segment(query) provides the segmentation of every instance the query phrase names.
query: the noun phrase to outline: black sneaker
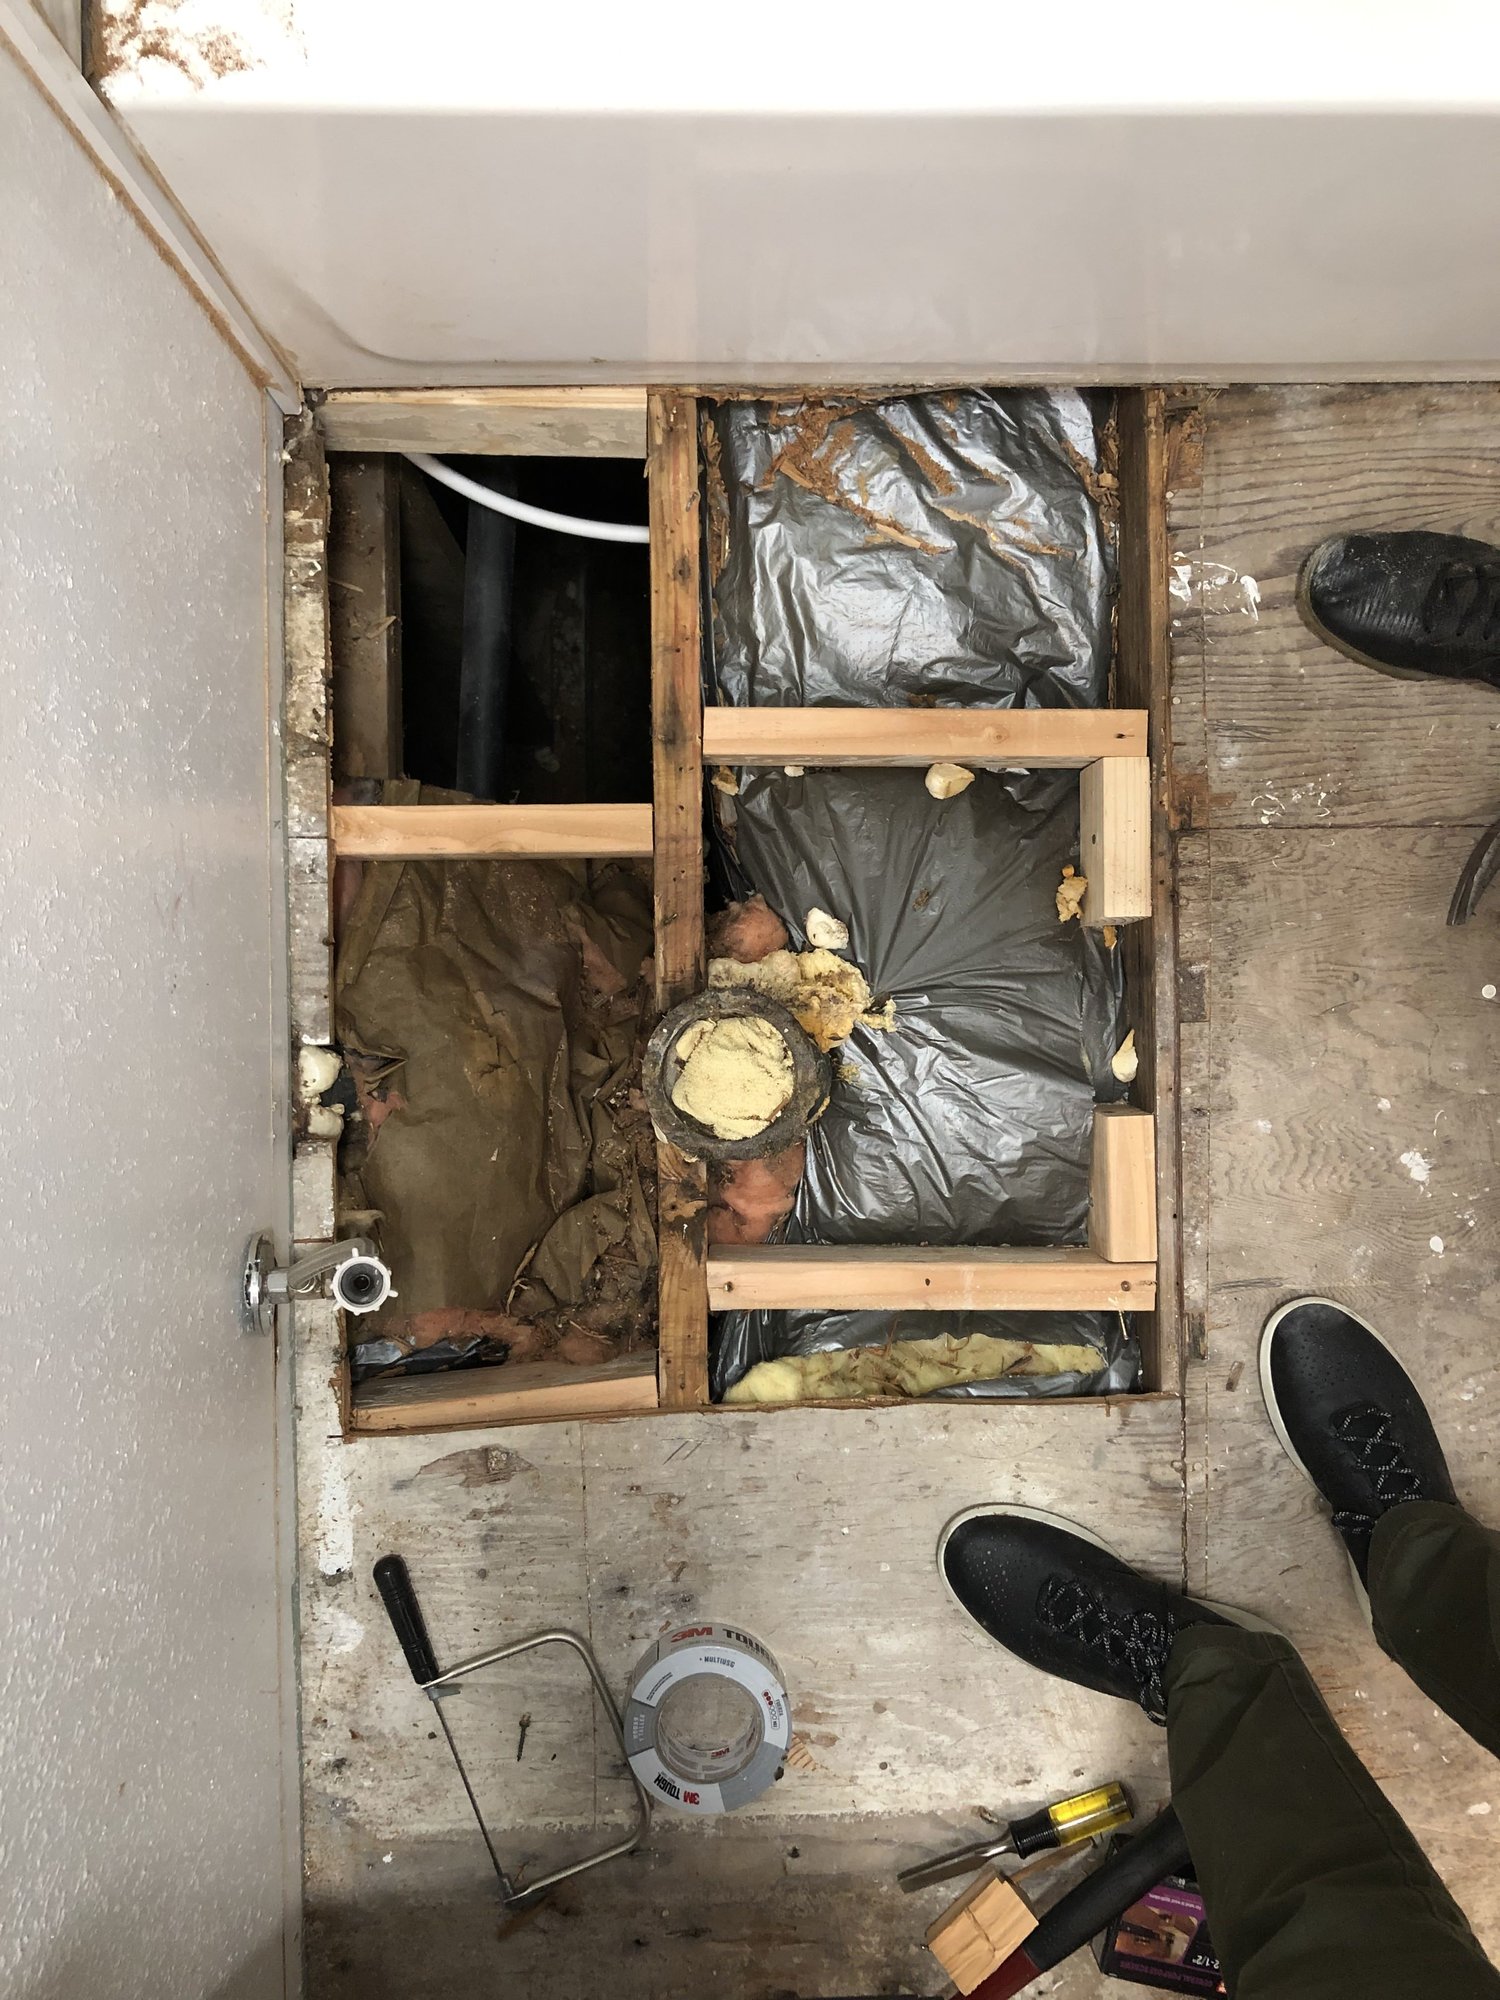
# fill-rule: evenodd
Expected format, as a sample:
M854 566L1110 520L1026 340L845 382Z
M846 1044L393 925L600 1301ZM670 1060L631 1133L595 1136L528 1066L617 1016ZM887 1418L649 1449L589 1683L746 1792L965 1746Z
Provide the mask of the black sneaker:
M954 1600L997 1642L1033 1666L1099 1692L1135 1702L1158 1724L1167 1718L1162 1678L1178 1629L1191 1624L1258 1623L1241 1614L1195 1601L1136 1572L1085 1529L1049 1514L1021 1507L995 1505L965 1510L944 1528L937 1553L940 1572Z
M1271 1423L1288 1456L1333 1510L1333 1524L1345 1542L1361 1603L1368 1617L1367 1575L1370 1538L1377 1519L1395 1505L1421 1500L1458 1504L1441 1447L1414 1384L1388 1345L1364 1320L1329 1299L1301 1298L1280 1307L1265 1324L1260 1347L1261 1386Z
M1500 687L1500 548L1465 537L1414 531L1334 537L1318 545L1304 561L1298 584L1298 605L1306 622L1323 640L1361 663L1398 677L1473 680Z

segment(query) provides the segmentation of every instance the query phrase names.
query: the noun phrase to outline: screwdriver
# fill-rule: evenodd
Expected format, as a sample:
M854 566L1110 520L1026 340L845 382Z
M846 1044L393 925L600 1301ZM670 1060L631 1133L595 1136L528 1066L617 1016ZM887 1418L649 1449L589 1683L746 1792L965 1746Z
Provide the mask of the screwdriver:
M1126 1825L1132 1820L1132 1808L1122 1784L1113 1782L1066 1799L1009 1823L993 1838L957 1849L933 1860L912 1866L898 1873L899 1887L909 1893L977 1870L985 1864L1008 1854L1023 1860L1046 1851L1071 1846Z

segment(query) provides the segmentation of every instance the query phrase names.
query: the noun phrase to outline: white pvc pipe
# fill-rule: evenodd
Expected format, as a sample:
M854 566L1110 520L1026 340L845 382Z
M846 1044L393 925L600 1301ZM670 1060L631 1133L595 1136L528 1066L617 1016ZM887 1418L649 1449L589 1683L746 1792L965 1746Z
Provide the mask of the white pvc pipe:
M450 468L440 460L425 454L405 453L406 458L424 472L452 490L479 504L524 523L583 538L615 543L648 544L650 531L646 526L595 521L559 514L532 506L496 492L490 488Z

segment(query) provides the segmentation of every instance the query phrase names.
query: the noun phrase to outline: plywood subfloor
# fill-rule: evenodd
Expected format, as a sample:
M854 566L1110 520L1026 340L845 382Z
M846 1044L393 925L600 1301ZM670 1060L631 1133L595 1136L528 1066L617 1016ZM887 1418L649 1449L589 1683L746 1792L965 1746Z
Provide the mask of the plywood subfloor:
M1443 922L1454 882L1479 828L1500 812L1500 697L1483 687L1428 687L1379 676L1319 644L1296 618L1292 588L1305 549L1342 528L1438 527L1500 539L1500 390L1403 388L1243 389L1215 397L1195 448L1183 454L1170 517L1181 597L1173 642L1177 781L1190 827L1180 845L1187 1315L1187 1556L1189 1587L1270 1614L1298 1644L1347 1734L1412 1825L1492 1952L1500 1952L1500 1891L1492 1829L1500 1809L1500 1767L1435 1710L1376 1647L1354 1601L1341 1549L1266 1425L1256 1379L1257 1335L1271 1307L1300 1292L1344 1298L1383 1330L1423 1387L1467 1503L1500 1522L1500 1264L1499 1031L1500 895L1464 930Z
M793 1994L941 1990L919 1940L945 1896L901 1897L892 1888L896 1866L976 1833L975 1807L1006 1808L1119 1774L1151 1800L1164 1794L1162 1739L1140 1715L1011 1667L944 1596L933 1557L942 1524L976 1499L1007 1498L1076 1513L1143 1562L1174 1572L1181 1560L1180 1410L1174 1402L1138 1406L695 1415L349 1446L330 1457L305 1597L309 1903L312 1992L424 1996L454 1972L449 1948L481 1990L589 1995ZM387 1546L406 1554L443 1660L556 1623L588 1633L617 1687L664 1624L713 1615L748 1627L776 1651L792 1688L799 1742L775 1791L722 1826L660 1824L649 1855L578 1882L555 1910L495 1945L495 1909L459 1790L424 1700L404 1675L368 1575ZM450 1709L505 1854L535 1870L625 1819L630 1799L576 1666L550 1660L477 1682ZM443 1947L430 1971L394 1943L407 1912L435 1895L454 1912L423 1923Z
M1500 1950L1500 1885L1491 1858L1500 1773L1384 1661L1359 1620L1338 1546L1266 1428L1255 1383L1254 1340L1270 1306L1303 1289L1343 1295L1383 1326L1425 1385L1466 1498L1500 1520L1495 1311L1500 1295L1493 1059L1500 979L1500 893L1467 933L1443 928L1447 894L1475 830L1500 810L1500 696L1387 681L1318 646L1296 621L1291 585L1303 550L1338 526L1439 526L1500 537L1500 392L1484 387L1225 391L1176 439L1174 748L1182 856L1186 1285L1193 1344L1184 1413L1176 1404L698 1416L340 1445L328 1386L332 1323L307 1312L299 1333L309 1967L311 2000L432 2000L452 1992L666 2000L715 1992L740 2000L942 1990L919 1937L947 1891L899 1897L895 1867L975 1827L973 1808L1030 1805L1085 1778L1123 1775L1151 1802L1164 1790L1163 1740L1137 1714L1028 1674L978 1638L937 1587L932 1555L940 1525L961 1505L1004 1496L1076 1514L1145 1565L1274 1616L1296 1638L1344 1726L1427 1846L1492 1950ZM684 1826L660 1816L647 1852L580 1880L505 1935L446 1752L394 1649L368 1575L386 1548L408 1555L442 1657L558 1622L590 1633L616 1685L663 1624L702 1613L741 1620L778 1651L794 1692L800 1749L776 1791L729 1823ZM537 1866L620 1821L628 1798L572 1668L518 1668L452 1705L506 1855ZM1083 1957L1038 1988L1061 2000L1112 1992Z

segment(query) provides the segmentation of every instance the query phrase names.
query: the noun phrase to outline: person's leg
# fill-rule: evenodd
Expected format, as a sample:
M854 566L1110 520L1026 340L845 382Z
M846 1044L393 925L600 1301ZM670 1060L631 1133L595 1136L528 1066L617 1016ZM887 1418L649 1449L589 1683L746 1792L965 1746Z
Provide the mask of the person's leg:
M1235 2000L1417 2000L1430 1993L1448 2000L1496 2000L1500 1979L1423 1852L1338 1729L1292 1646L1277 1635L1200 1624L1177 1635L1165 1676L1172 1794L1204 1896L1212 1938Z
M1394 1353L1367 1322L1331 1301L1303 1298L1277 1310L1267 1323L1261 1343L1261 1381L1271 1422L1290 1457L1332 1509L1333 1524L1345 1543L1359 1599L1371 1618L1377 1640L1423 1690L1482 1745L1500 1755L1500 1538L1460 1508L1440 1445L1416 1388Z
M1396 1507L1375 1523L1370 1542L1367 1581L1375 1635L1382 1648L1402 1665L1418 1687L1485 1748L1500 1757L1500 1536L1457 1508L1439 1503L1418 1502Z
M1083 1530L1024 1509L973 1509L949 1525L939 1545L939 1569L952 1595L992 1638L1032 1666L1140 1705L1154 1721L1166 1722L1175 1801L1204 1891L1210 1928L1236 2000L1426 2000L1500 2000L1500 1980L1418 1846L1339 1733L1288 1642L1271 1633L1244 1629L1228 1614L1139 1575Z

